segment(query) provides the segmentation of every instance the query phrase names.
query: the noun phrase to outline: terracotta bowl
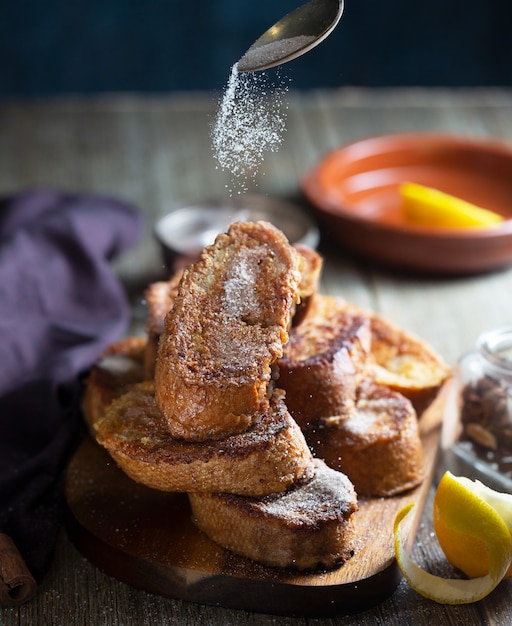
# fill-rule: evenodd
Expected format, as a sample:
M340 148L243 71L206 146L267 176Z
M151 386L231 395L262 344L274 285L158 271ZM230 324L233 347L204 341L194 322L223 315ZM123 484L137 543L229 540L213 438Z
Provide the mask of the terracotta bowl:
M430 133L410 133L371 137L345 145L329 153L302 178L302 189L316 212L321 229L345 249L395 267L445 274L466 274L493 270L512 265L512 147L497 140ZM399 186L403 181L410 181L436 188L503 215L506 220L495 228L448 229L428 228L408 224L401 216Z

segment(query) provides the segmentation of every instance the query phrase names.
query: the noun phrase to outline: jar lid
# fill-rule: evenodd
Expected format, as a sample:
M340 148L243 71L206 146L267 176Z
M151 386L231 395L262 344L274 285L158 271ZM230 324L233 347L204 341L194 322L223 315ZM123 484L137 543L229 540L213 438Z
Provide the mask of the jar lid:
M481 355L485 358L486 362L494 376L505 379L512 382L512 325L497 328L486 332L480 335L477 341L477 348Z

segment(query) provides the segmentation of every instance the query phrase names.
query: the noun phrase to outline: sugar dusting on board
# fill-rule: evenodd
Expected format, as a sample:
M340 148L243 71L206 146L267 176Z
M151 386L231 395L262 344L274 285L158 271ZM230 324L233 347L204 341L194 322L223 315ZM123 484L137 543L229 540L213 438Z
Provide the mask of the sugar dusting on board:
M287 81L282 79L278 73L273 80L267 72L239 72L236 63L232 68L227 86L219 105L218 113L212 128L212 145L219 167L231 173L233 186L239 187L239 192L247 191L250 183L256 176L264 159L265 153L277 151L282 140L285 129L287 109L284 96L287 90Z

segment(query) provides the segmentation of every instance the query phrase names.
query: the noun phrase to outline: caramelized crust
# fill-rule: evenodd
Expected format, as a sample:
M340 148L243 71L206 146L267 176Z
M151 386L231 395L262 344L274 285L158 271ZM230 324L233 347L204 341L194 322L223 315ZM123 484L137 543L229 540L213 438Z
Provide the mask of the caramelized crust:
M384 317L377 314L371 314L370 319L372 334L372 358L375 363L371 367L373 376L378 383L385 385L401 393L411 401L419 416L425 410L435 397L443 383L451 376L451 370L438 354L424 341L412 334L405 331Z
M289 342L285 348L284 355L279 361L279 373L278 386L286 391L286 402L291 414L303 429L315 428L321 418L344 414L354 409L356 390L365 373L365 368L369 353L371 337L369 319L346 308L341 301L334 299L328 300L315 296L306 316L299 325L292 328Z
M330 467L347 474L360 496L392 496L418 485L423 479L423 466L422 449L417 418L414 409L408 400L400 394L366 379L358 392L358 399L355 412L335 418L325 420L315 432L307 433L307 437L315 455L323 459Z
M293 246L303 259L303 267L301 279L298 290L300 300L296 307L292 320L292 325L298 325L307 313L309 309L312 297L318 290L323 264L323 259L317 252L302 244L297 243Z
M204 250L199 260L185 269L173 307L165 319L165 328L160 340L155 376L156 398L171 433L177 437L190 440L204 440L221 437L246 430L266 402L272 375L272 365L281 354L288 339L288 331L301 277L301 257L288 243L283 234L269 223L233 223L227 234L218 236L214 244Z
M177 296L179 283L181 279L183 271L179 270L167 281L160 281L150 284L145 291L145 297L147 305L146 331L148 340L147 345L144 364L145 368L145 378L151 381L154 377L155 366L159 339L164 329L164 320L166 315L172 307Z
M310 480L295 485L284 493L266 496L260 499L219 493L199 493L189 494L194 520L200 529L216 542L233 552L268 566L306 570L321 567L330 568L343 562L352 556L355 549L353 513L357 510L357 499L352 485L345 475L330 469L322 462L316 458L314 475Z
M159 490L184 492L217 491L258 496L283 491L293 483L308 476L312 467L312 457L302 433L290 416L283 402L283 394L277 391L273 394L264 411L259 411L254 417L252 425L246 432L215 440L196 442L177 440L170 434L167 423L156 405L153 382L145 382L137 385L109 406L103 419L96 423L97 439L109 452L126 474L137 482Z
M368 321L370 329L370 349L367 360L365 377L373 379L377 382L401 393L411 401L418 415L422 413L436 396L442 385L451 375L451 370L438 354L423 340L411 333L407 332L383 316L363 309L340 298L317 293L311 301L306 319L328 318L345 310L347 314L361 316Z
M169 281L160 281L152 283L146 288L144 294L147 305L147 315L145 328L147 335L160 337L164 329L164 320L166 315L173 305L178 293L178 288L183 272L181 269L170 277Z
M154 378L155 368L159 339L164 330L164 321L165 317L172 307L177 296L179 283L183 274L183 269L179 269L168 281L159 281L150 284L145 291L145 297L147 304L146 334L148 339L145 357L145 379L149 380ZM301 280L298 287L298 296L300 300L296 305L292 321L294 325L300 321L308 310L312 295L317 292L323 263L323 259L317 252L306 246L298 243L292 246L302 257L302 263Z
M82 401L82 410L86 422L89 428L93 429L95 423L104 416L106 408L113 400L126 392L131 386L144 380L144 363L147 340L141 337L128 337L109 346L89 372Z

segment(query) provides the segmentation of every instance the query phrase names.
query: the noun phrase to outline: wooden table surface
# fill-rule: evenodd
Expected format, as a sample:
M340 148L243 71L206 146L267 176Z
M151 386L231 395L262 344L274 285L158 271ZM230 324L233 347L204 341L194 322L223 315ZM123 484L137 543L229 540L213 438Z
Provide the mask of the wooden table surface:
M217 169L211 150L210 127L217 109L219 94L177 94L165 97L112 96L95 99L67 99L53 101L0 103L0 193L5 194L32 186L55 186L75 191L94 191L122 197L136 204L148 219L142 243L114 264L133 301L132 333L141 331L144 311L140 288L149 280L161 275L161 260L151 232L153 221L171 208L205 198L223 196L230 184L229 174ZM54 562L35 599L18 608L0 608L0 625L38 624L58 626L93 625L152 626L239 625L369 624L512 624L511 583L505 580L486 600L469 606L440 606L417 595L402 581L393 595L379 605L358 614L325 619L289 618L232 610L169 599L136 590L102 573L87 561L69 541L63 529ZM279 152L269 154L250 191L280 198L295 198L300 176L328 150L351 140L374 134L422 129L498 137L512 142L512 90L392 90L372 91L346 88L334 91L290 92L285 138ZM323 290L382 313L429 341L451 364L472 347L478 333L512 320L512 269L481 276L439 279L404 275L362 262L322 244L326 257ZM432 493L419 529L413 554L421 567L443 572L443 556L433 537L430 508Z

